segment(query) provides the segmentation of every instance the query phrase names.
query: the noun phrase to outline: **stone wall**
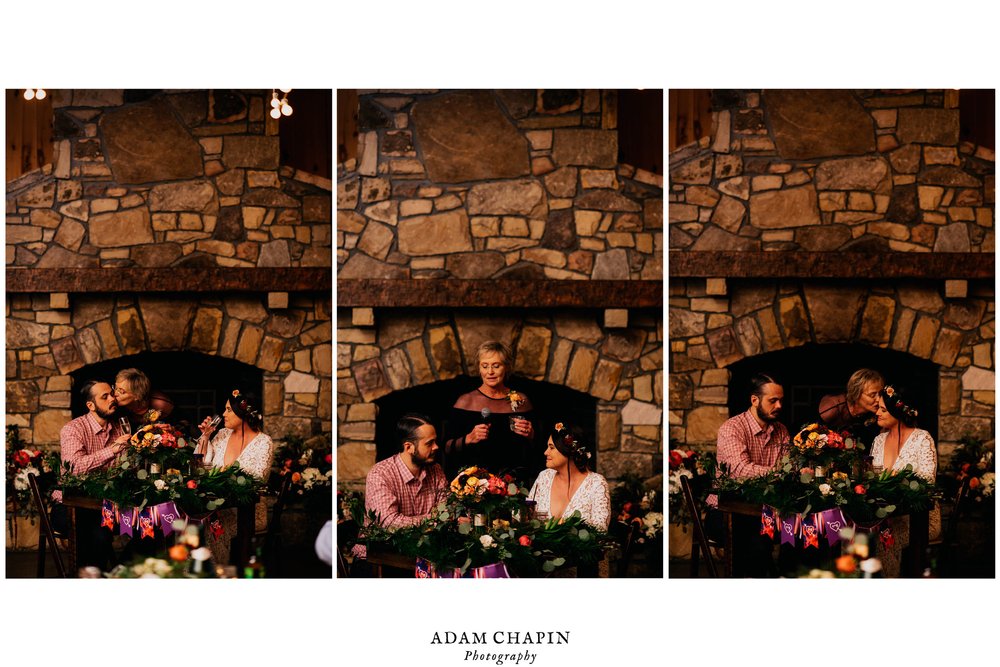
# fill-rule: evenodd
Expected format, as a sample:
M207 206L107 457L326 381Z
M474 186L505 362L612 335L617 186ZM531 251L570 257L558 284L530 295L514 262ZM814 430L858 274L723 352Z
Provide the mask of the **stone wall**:
M481 342L492 339L504 341L515 353L518 376L561 385L597 397L598 471L613 480L628 471L648 478L662 471L662 310L656 309L630 310L628 328L610 329L601 326L600 312L494 311L484 316L473 312L436 310L419 314L407 309L381 309L375 327L354 327L349 312L338 312L337 352L338 372L338 483L362 482L376 457L375 438L376 399L393 391L419 386L475 372L475 351Z
M994 252L995 151L959 141L958 91L713 91L715 135L701 144L674 151L670 163L670 250L796 250L819 251Z
M56 90L53 94L55 163L7 184L7 274L44 268L279 267L327 267L331 266L331 181L280 166L277 125L263 114L266 91L202 91L161 93L121 90ZM90 364L144 352L183 350L235 359L263 370L266 429L274 437L328 433L332 431L332 333L329 285L289 293L287 307L268 307L268 295L260 292L220 293L209 284L193 284L182 293L129 293L89 292L100 279L81 277L69 293L6 293L6 423L19 425L25 441L39 447L58 443L59 428L70 419L71 372ZM272 281L272 290L282 290L282 281Z
M263 370L263 407L268 431L276 440L291 434L307 437L332 431L332 358L330 300L326 294L292 295L288 309L269 310L262 295L178 295L134 296L72 295L68 309L52 309L48 295L7 295L6 423L19 425L25 442L40 446L58 443L60 428L70 420L71 372L90 364L148 351L191 351L234 359Z
M675 151L670 160L670 250L692 251L935 252L994 252L994 151L959 141L958 91L713 91L715 130L713 138ZM690 446L711 448L720 424L728 417L729 365L750 356L811 343L858 343L905 352L939 365L939 451L946 457L964 433L993 440L995 393L995 295L992 281L969 281L967 296L949 297L943 275L940 280L889 280L873 275L869 280L850 281L797 279L672 279L669 286L670 376L669 380L670 436Z
M361 91L359 115L359 157L338 168L337 263L341 278L583 279L662 280L662 176L619 164L614 92L586 91L499 90L495 91Z
M706 296L704 280L672 280L670 285L669 336L672 356L668 398L670 437L690 446L709 448L715 444L718 427L729 417L728 407L730 371L726 367L747 357L812 343L858 343L904 352L939 365L939 452L946 457L965 433L987 440L993 440L995 401L995 295L992 283L974 282L968 298L945 298L942 284L910 284L877 280L864 284L843 285L817 281L783 280L731 281L727 297Z
M331 265L331 181L279 165L277 123L263 112L268 91L202 91L150 94L145 91L115 90L54 90L53 94L55 151L52 164L7 184L6 253L8 267L319 267Z

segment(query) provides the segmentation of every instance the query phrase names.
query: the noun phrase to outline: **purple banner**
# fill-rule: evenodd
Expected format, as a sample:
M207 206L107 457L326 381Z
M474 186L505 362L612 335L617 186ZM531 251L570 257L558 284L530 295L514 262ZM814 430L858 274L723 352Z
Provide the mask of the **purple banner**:
M797 532L798 533L800 518L797 514L790 517L782 517L780 522L781 524L781 536L780 545L789 544L795 547L796 541Z
M120 534L124 535L133 536L133 529L136 519L136 511L134 507L127 508L121 508L119 512Z
M801 526L803 541L803 548L819 548L819 539L820 535L819 518L819 514L811 514L801 518Z
M777 513L774 507L765 505L762 507L761 520L761 526L760 533L762 536L766 536L773 541L775 537L776 524L778 523L777 518Z
M847 522L840 508L834 508L821 513L820 518L820 523L825 531L829 546L832 546L838 542L840 538L839 531L847 526Z
M158 505L154 509L155 523L161 527L164 537L173 533L173 522L180 518L180 513L172 500Z
M144 538L154 539L154 531L153 508L147 507L138 514L137 525L140 531L140 539L146 539Z
M455 568L439 571L428 560L421 558L416 559L415 578L511 578L505 564L501 562L475 568L469 568L463 576L460 569Z
M106 528L113 533L115 522L116 507L112 501L105 499L102 502L100 528Z

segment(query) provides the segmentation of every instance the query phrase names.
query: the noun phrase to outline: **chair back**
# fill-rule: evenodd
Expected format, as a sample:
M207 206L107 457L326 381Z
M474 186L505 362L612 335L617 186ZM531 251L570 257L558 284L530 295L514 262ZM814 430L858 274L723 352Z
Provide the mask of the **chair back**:
M705 554L709 572L714 579L719 576L710 548L709 541L704 530L701 511L690 484L688 477L681 475L680 480L685 501L692 518L695 539L692 544L692 576L697 576L698 551L699 547Z
M68 577L67 571L61 557L55 535L50 522L47 510L47 506L38 487L37 479L34 473L28 473L27 475L30 492L39 515L41 528L39 540L39 569L38 576L43 578L44 574L45 545L48 541L59 577L64 578Z
M268 524L264 540L263 554L266 570L274 576L279 572L280 564L281 536L280 538L281 522L284 508L287 503L291 488L291 474L286 474L283 479L275 502L272 508L271 516Z

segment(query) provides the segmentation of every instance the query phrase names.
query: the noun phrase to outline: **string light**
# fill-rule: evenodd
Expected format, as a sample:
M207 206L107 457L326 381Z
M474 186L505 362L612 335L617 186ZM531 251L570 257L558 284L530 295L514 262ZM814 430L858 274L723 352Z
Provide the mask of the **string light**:
M274 119L279 119L283 116L291 116L294 110L288 101L288 95L292 89L277 89L272 89L271 108L269 115ZM279 90L283 94L279 99Z
M29 100L36 99L41 100L45 98L47 93L44 89L25 89L23 96L25 100Z

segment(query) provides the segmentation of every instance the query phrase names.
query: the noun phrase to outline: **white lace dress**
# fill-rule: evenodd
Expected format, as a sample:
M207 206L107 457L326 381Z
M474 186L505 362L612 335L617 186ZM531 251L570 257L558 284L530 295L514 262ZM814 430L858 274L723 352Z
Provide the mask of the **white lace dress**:
M906 440L900 450L898 456L891 469L895 471L901 471L908 464L912 466L916 474L933 483L936 477L937 455L933 439L929 432L922 429L915 429ZM884 460L884 447L888 432L882 432L875 438L872 448L872 456L874 465L881 465Z
M915 429L908 437L901 448L896 460L891 467L891 471L900 471L910 464L917 475L932 483L936 480L937 455L934 441L930 433L922 429ZM909 516L889 517L889 524L892 529L894 545L890 548L885 548L879 543L879 555L883 564L883 574L888 577L899 576L902 549L909 545ZM928 515L929 531L929 539L933 540L941 534L941 509L936 503ZM874 465L882 465L884 461L884 447L888 432L882 432L875 439L872 446L872 457Z
M264 433L258 433L244 448L235 461L248 474L266 481L269 475L274 455L274 446L270 437ZM236 536L237 526L237 508L221 508L216 514L222 527L222 534L218 539L207 530L207 541L213 555L213 559L216 564L229 564L231 541ZM217 468L225 467L225 454L228 443L233 431L222 427L208 444L204 459L207 464ZM255 530L264 530L267 522L267 505L260 501L255 508Z
M568 517L578 510L585 522L602 531L607 530L610 520L611 509L609 488L604 476L590 471L568 503L560 518ZM556 471L552 469L546 469L539 474L528 496L536 501L536 512L551 514L551 490Z

